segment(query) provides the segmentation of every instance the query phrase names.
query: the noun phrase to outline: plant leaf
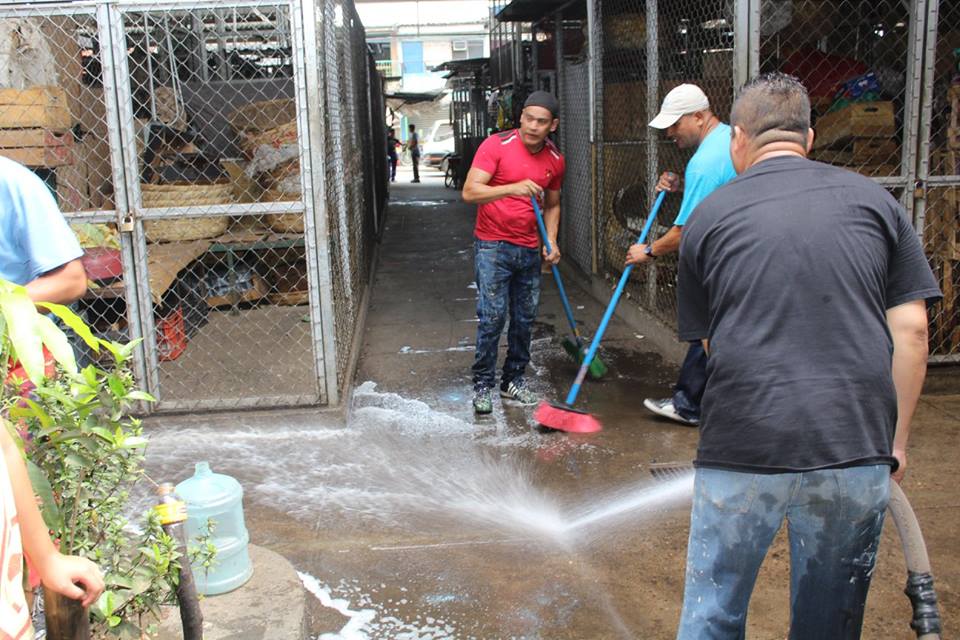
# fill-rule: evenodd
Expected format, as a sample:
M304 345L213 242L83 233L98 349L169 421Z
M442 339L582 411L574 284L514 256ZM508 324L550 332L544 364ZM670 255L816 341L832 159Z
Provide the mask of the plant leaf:
M126 396L126 400L137 401L156 402L156 398L150 394L144 391L140 390L134 390L129 392Z
M47 302L41 302L36 305L48 310L59 318L79 336L90 348L99 353L100 340L94 336L86 323L74 312L69 307L59 304Z
M36 319L40 317L33 303L28 296L24 287L6 283L7 286L0 288L0 310L6 322L7 334L15 356L21 363L28 378L36 384L44 379L44 359L41 339L36 329Z
M52 488L46 475L41 468L27 458L26 463L28 476L34 491L41 501L41 513L47 528L60 533L63 529L63 522L62 515L54 499Z
M77 373L77 367L75 355L67 337L51 319L39 314L36 319L36 330L44 344L59 364L70 373Z

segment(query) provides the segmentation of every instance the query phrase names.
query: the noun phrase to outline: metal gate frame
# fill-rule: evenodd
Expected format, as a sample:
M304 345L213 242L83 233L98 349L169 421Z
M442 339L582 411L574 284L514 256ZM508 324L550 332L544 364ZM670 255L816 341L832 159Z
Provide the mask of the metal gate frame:
M906 72L904 96L904 128L901 142L900 173L889 177L872 177L874 181L888 189L900 191L900 200L922 239L925 231L929 188L960 188L960 175L931 175L931 122L934 103L933 90L941 0L905 0L909 9ZM595 190L593 226L589 229L576 229L580 233L590 233L594 239L594 274L601 277L610 276L611 270L604 257L603 243L606 236L607 212L605 208L605 156L610 143L604 139L602 121L604 110L603 68L604 34L601 0L587 0L587 31L589 35L590 95L590 140L594 155L593 165ZM761 43L760 25L762 0L731 0L730 6L734 29L734 47L730 90L733 97L746 80L759 75ZM659 109L660 69L659 17L660 0L645 0L647 113L653 114ZM675 317L657 311L657 270L668 265L652 263L645 270L646 286L635 299L671 327L675 325ZM653 204L653 187L656 183L660 159L656 136L649 136L646 141L648 197L648 206ZM930 363L960 363L960 353L930 355ZM558 55L558 77L562 77L565 61ZM562 42L558 30L557 43Z
M909 0L909 20L907 42L906 78L904 100L904 131L901 150L900 176L870 178L888 189L902 189L900 200L922 241L926 230L926 212L930 187L947 187L960 189L960 175L931 176L931 123L934 104L934 68L936 63L940 0ZM737 0L735 88L741 86L745 80L759 75L760 57L760 12L761 0ZM949 354L932 354L927 358L930 363L960 363L960 353Z
M321 102L317 98L319 82L322 78L322 65L314 63L320 74L310 79L307 75L307 55L316 55L317 41L307 46L305 24L315 25L316 19L312 0L234 0L228 3L211 0L184 3L172 1L130 0L107 5L117 94L119 135L125 167L138 167L131 78L123 28L124 15L131 12L204 9L223 9L267 6L287 9L293 24L295 101L298 127L306 134L309 144L301 148L301 193L307 195L296 202L269 202L158 209L143 208L138 174L134 171L124 172L124 185L127 196L126 211L118 211L121 229L129 233L135 279L128 286L129 299L136 300L143 342L140 357L144 361L146 389L158 399L157 410L206 410L272 406L293 406L306 403L302 395L283 395L231 398L192 401L164 400L159 378L159 360L147 261L147 244L143 224L145 220L174 217L242 216L291 213L304 215L311 332L313 340L315 387L313 396L305 399L307 404L324 403L336 404L338 400L335 360L328 352L334 349L333 340L324 341L324 335L332 336L332 297L328 288L321 296L320 273L330 273L326 243L317 240L326 237L326 216L316 214L318 201L320 212L325 210L326 179L320 155L325 134ZM308 98L308 88L312 84L314 100ZM304 20L304 14L314 16L312 20ZM329 275L323 281L329 284Z
M66 3L24 3L0 7L0 19L86 16L96 20L102 70L102 81L115 209L92 211L63 211L67 222L115 223L120 232L129 339L143 339L133 355L134 374L142 386L160 401L155 405L141 407L144 411L217 410L323 403L333 405L339 403L338 372L338 347L335 340L333 288L329 236L325 158L322 152L329 142L325 116L326 104L340 102L338 90L324 91L328 77L317 53L330 44L320 28L333 17L325 14L323 0L197 0L185 3L172 0L92 0ZM130 12L189 11L195 9L231 9L257 6L282 8L289 12L292 30L294 84L297 124L301 133L300 176L302 199L295 202L275 202L153 209L142 207L131 82L123 17ZM156 330L147 269L147 244L143 226L145 220L176 217L244 216L294 212L304 215L310 326L314 367L314 391L309 395L280 395L199 400L164 400L160 383ZM345 217L346 202L338 214Z

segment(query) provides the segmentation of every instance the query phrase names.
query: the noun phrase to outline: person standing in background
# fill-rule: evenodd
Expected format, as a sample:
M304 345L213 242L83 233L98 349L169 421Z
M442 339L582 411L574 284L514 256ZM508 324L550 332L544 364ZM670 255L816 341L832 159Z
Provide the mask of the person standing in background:
M398 152L397 150L400 145L399 141L395 136L395 129L389 128L387 135L387 152L389 164L389 178L391 182L395 182L398 160Z
M410 153L414 177L412 183L420 183L419 172L420 148L418 135L414 124L410 124L408 128L409 132L409 136L405 146Z

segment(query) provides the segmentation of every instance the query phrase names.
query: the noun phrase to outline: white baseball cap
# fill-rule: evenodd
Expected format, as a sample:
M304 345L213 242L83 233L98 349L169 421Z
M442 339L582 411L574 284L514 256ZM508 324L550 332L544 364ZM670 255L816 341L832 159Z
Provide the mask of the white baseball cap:
M658 129L666 129L678 121L681 116L710 108L709 101L706 95L698 86L691 84L681 84L670 91L664 98L660 111L654 119L650 121L648 126Z

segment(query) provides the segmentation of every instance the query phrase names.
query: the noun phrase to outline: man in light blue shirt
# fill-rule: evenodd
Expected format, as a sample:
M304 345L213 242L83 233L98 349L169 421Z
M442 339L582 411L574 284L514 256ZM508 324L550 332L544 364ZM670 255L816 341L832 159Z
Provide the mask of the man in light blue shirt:
M691 84L682 84L669 92L664 98L660 112L649 124L651 128L666 130L666 137L674 141L680 149L692 148L696 151L684 170L683 197L679 213L669 231L653 243L632 245L627 252L626 264L639 264L679 250L683 227L694 210L711 192L737 176L730 155L730 126L721 122L711 111L708 98L698 86ZM645 399L644 404L650 411L689 426L699 425L700 403L706 383L706 356L700 341L690 343L672 398L658 399ZM665 172L658 181L656 191L677 192L681 190L679 179L675 173Z
M25 286L32 300L68 304L84 296L87 284L86 273L80 260L83 250L59 209L53 196L41 179L26 167L4 157L0 157L0 278Z

